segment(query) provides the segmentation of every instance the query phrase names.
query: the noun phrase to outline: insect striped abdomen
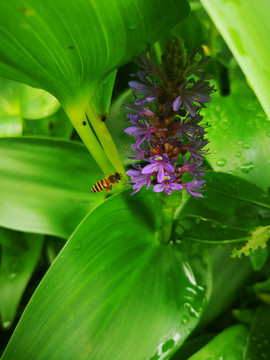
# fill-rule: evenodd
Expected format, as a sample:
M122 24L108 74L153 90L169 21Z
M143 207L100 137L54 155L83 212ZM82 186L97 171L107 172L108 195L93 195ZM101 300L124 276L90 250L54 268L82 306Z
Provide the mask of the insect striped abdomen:
M108 184L106 180L107 179L103 179L99 181L94 185L93 186L91 190L91 192L95 192L93 193L99 192L105 189L106 187L107 189Z

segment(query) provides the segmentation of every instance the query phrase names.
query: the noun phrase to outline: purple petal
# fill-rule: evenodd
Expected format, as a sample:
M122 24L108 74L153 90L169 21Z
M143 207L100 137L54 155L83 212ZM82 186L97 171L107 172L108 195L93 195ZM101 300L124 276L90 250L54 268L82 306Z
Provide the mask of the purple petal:
M190 190L186 189L190 195L196 198L198 197L202 197L204 196L200 193Z
M182 99L180 95L178 96L177 96L175 100L173 102L173 109L174 111L178 111L180 108L182 104Z
M145 135L136 141L135 144L136 147L139 147L144 140L145 140L147 136L145 133Z
M140 105L146 102L151 102L155 100L156 96L157 95L150 95L149 93L149 95L140 99L137 99L135 102L136 105Z
M196 114L196 109L192 103L187 101L185 101L185 105L191 116L194 117Z
M153 187L153 191L157 193L162 192L164 190L165 186L164 184L158 184Z
M150 177L148 177L146 186L146 190L148 190L149 186L151 185L151 181Z
M163 163L163 166L166 171L170 173L173 173L174 171L174 167L171 163L167 162L169 163Z
M136 125L139 125L139 122L138 115L136 115L129 113L131 114L128 114L130 121Z
M153 91L152 87L141 83L136 81L131 81L128 83L130 87L136 91L141 93L144 94L148 94L152 92ZM135 103L136 105L136 102Z
M142 174L144 174L149 175L158 170L160 165L157 163L151 163L153 164L146 165L142 170Z
M171 195L172 191L170 187L166 187L168 188L165 188L165 193L168 193L166 194Z
M183 186L181 184L175 183L171 183L170 185L171 189L177 191L183 189Z
M136 177L140 175L141 175L141 171L135 170L129 170L125 173L129 176L132 177Z
M161 166L158 172L157 176L157 180L159 183L163 183L162 182L164 179L164 171L163 166Z

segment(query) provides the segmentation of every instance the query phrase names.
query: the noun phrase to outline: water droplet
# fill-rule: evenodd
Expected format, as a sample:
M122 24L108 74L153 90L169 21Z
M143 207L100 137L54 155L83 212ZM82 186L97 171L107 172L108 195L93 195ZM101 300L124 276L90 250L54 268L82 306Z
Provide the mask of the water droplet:
M77 243L73 248L75 250L80 250L81 248L81 243Z
M238 150L235 154L235 156L239 158L240 156L241 158L241 152L239 151Z
M10 273L8 277L9 277L10 280L14 279L18 274L16 273Z
M244 144L241 146L245 149L250 149L251 146L248 144Z
M228 162L224 159L219 159L216 163L217 166L222 167L226 165L227 163Z
M173 339L171 339L167 340L162 346L162 350L161 348L162 353L168 352L169 349L170 351L171 347L172 349L175 343Z
M136 31L138 29L139 25L138 21L137 23L130 24L128 27L129 30L132 31Z
M197 318L199 318L199 314L189 303L185 303L184 305L187 309L188 307L189 314L194 317Z
M250 163L246 163L241 166L240 168L243 173L250 173L248 172L254 168L254 164L251 162Z
M184 315L181 320L182 325L183 324L185 324L189 321L189 317L186 315Z
M14 262L11 267L11 268L13 272L17 272L20 265L20 263L18 262Z
M6 329L10 328L11 324L11 322L9 321L6 321L2 322L2 328Z

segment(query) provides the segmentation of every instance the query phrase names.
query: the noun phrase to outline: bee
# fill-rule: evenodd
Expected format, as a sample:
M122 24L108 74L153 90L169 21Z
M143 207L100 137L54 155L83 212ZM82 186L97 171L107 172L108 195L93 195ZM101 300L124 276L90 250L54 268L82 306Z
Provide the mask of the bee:
M117 184L121 179L121 174L117 173L109 175L107 177L99 181L91 187L91 192L96 193L106 189L106 193L108 193L111 191L112 187L112 185Z

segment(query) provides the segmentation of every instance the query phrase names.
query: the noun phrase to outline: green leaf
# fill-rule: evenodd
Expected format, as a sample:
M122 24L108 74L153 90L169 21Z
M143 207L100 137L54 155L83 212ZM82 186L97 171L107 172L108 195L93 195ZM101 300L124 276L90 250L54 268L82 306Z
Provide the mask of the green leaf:
M0 139L0 195L1 199L0 218L0 225L6 227L17 230L55 235L66 238L71 234L79 223L86 215L91 210L103 200L104 194L92 194L90 190L92 185L102 178L102 174L89 154L83 146L75 143L54 140L27 138Z
M8 246L15 249L24 251L28 250L28 244L26 239L22 236L18 236L18 233L4 228L0 228L0 244L5 245L3 246Z
M202 335L194 338L188 339L187 340L173 356L171 359L174 360L187 360L187 357L190 356L200 349L203 346L211 340L215 335L213 334L205 334L207 335Z
M199 325L199 329L204 328L212 322L235 302L239 297L247 286L249 285L254 273L248 258L244 258L240 261L236 261L230 257L232 249L224 247L216 247L210 252L210 265L212 270L213 278L212 282L211 295L208 303Z
M9 80L0 78L0 87L1 91L0 96L0 135L3 136L22 135L23 121L22 123L23 118L34 119L40 119L51 115L59 109L60 105L56 99L51 95L42 90L32 88L26 85Z
M257 283L256 284L255 283L253 287L256 292L270 292L270 279L269 277L266 281Z
M9 246L2 245L1 252L0 281L0 309L2 325L5 329L11 326L16 315L16 311L21 298L39 259L43 244L44 236L39 235L27 234L17 232L13 232ZM19 249L16 247L12 247L12 243L13 237L16 237L18 241L26 242L28 246L26 250ZM0 237L3 231L6 229L0 229Z
M247 330L245 326L241 325L236 325L228 328L218 335L200 350L189 358L187 360L196 360L209 359L214 360L223 359L234 360L238 360L243 358L243 351L244 351L247 334Z
M270 123L253 93L248 87L246 83L242 81L237 83L237 87L233 86L230 96L224 97L220 96L219 93L213 95L213 99L205 111L205 119L211 125L207 130L207 136L210 141L210 155L206 157L212 168L216 171L228 172L238 176L260 187L265 191L270 187L270 167L268 163L270 156L270 149L269 145L270 137Z
M23 135L29 136L42 137L54 137L58 139L70 139L74 129L66 114L62 108L52 116L39 120L39 121L24 119L24 130Z
M267 260L269 254L268 249L267 247L263 248L258 248L255 252L251 252L250 257L249 255L250 259L253 269L256 271L259 271L263 267Z
M154 236L160 225L160 218L154 218L155 212L161 206L152 193L139 194L131 198L129 190L110 198L98 207L82 222L52 265L30 302L3 356L3 360L19 358L23 359L73 359L120 360L124 359L135 360L168 358L184 340L197 323L205 305L207 288L209 284L207 265L197 256L190 257L183 251L173 245L161 245Z
M179 219L177 222L176 232L181 240L191 241L196 243L212 245L232 245L236 243L247 241L249 236L249 232L245 230L242 230L228 226L212 220L196 216L187 216L182 219Z
M147 43L153 43L168 30L188 15L189 7L186 1L160 0L140 1L125 0L111 1L109 5L107 0L60 0L56 2L47 1L39 2L32 0L17 0L0 4L0 75L47 90L59 99L62 104L68 102L75 103L77 98L87 102L96 89L100 81L121 65L131 60L132 56L136 55L146 48Z
M190 198L179 211L179 217L183 218L188 215L197 215L201 217L214 220L225 225L240 229L253 230L259 226L265 226L269 224L270 218L270 199L269 195L256 186L245 180L233 175L219 172L207 171L205 177L206 183L205 187L204 198L198 199Z
M206 181L207 196L203 200L205 205L216 211L221 211L229 215L236 215L240 217L248 217L252 218L253 214L251 208L259 207L261 211L261 216L269 216L270 202L270 196L259 188L249 182L242 179L236 176L229 174L208 171L205 177ZM252 222L250 222L251 230L252 228Z
M108 75L100 85L95 94L94 93L93 101L95 104L95 108L97 112L99 119L103 122L105 122L107 117L110 106L113 89L115 81L115 79L117 71L115 70ZM117 121L119 121L118 118Z
M263 360L268 358L270 353L270 306L260 306L257 310L254 317L250 328L245 351L243 358L245 360L253 359L257 360Z
M224 38L237 61L241 67L245 75L262 105L266 113L270 116L270 95L269 91L270 83L270 70L267 65L270 51L269 37L270 27L269 19L270 15L270 2L267 0L259 0L255 2L252 0L240 0L236 1L220 0L215 1L209 0L200 0L204 6L221 34Z

